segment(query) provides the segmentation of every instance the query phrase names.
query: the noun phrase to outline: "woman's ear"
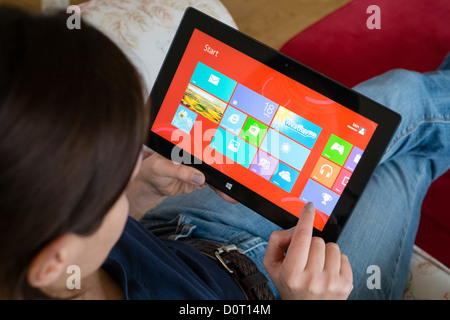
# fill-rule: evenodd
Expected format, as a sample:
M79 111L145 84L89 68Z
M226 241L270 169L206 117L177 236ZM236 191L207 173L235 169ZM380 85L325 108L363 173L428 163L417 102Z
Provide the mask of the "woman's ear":
M37 288L43 288L55 283L62 275L66 273L66 269L68 265L68 260L71 253L72 244L76 241L76 237L72 234L65 234L52 241L39 252L32 261L28 270L27 279L30 286Z

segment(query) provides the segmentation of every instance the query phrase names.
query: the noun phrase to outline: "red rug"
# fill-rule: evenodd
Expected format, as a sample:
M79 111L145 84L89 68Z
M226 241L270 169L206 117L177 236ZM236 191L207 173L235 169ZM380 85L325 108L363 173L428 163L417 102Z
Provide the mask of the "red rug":
M347 86L351 87L365 80L395 68L402 68L423 72L435 70L450 50L450 1L436 0L356 0L351 2L295 36L281 48L281 52ZM432 184L423 203L422 212L416 244L450 268L450 204L446 201L450 194L450 170ZM376 13L367 10L372 4L379 7L380 29L369 29L367 23L371 26Z

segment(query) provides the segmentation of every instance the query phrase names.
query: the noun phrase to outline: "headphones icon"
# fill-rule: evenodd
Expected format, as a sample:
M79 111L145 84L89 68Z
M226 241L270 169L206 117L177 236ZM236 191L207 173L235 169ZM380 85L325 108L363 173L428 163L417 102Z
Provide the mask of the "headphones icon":
M327 164L324 164L320 169L320 174L323 175L324 175L325 169L325 167L329 168L329 172L325 175L326 178L330 178L333 173L333 170L331 166Z

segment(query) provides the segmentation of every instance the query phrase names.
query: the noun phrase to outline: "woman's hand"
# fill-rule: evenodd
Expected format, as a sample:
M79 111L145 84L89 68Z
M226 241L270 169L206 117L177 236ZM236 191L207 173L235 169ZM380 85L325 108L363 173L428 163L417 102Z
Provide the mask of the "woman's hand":
M136 178L151 187L156 196L160 196L164 197L169 196L173 196L185 193L189 193L205 186L205 178L204 174L195 168L184 165L178 164L156 153L145 147L143 156L143 160L139 174Z
M204 174L195 168L180 164L177 164L152 151L148 148L144 146L143 159L140 168L134 180L130 182L127 193L130 206L130 215L138 220L141 216L146 212L158 204L167 197L191 192L206 186ZM231 198L215 190L221 197L230 202L235 202Z
M325 243L322 238L312 237L315 210L312 203L308 203L303 207L297 226L288 230L274 232L269 240L264 260L264 265L271 278L283 299L346 299L353 288L353 277L351 267L347 255L341 254L337 243Z

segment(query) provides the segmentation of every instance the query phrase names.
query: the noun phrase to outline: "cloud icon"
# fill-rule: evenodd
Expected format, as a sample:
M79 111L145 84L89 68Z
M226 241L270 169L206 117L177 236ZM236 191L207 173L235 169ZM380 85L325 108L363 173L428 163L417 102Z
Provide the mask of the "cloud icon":
M290 172L284 170L280 172L279 171L279 176L283 179L288 182L291 182L291 179Z

